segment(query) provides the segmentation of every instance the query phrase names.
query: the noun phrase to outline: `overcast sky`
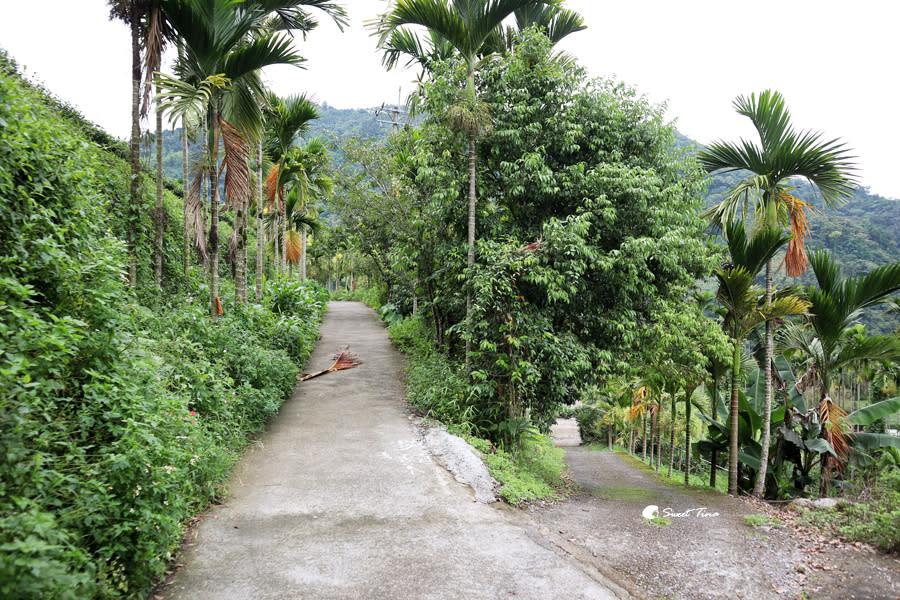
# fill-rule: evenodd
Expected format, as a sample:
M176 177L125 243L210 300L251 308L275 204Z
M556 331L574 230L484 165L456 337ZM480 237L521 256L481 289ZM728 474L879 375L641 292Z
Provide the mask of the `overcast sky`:
M581 13L590 29L566 38L560 46L576 56L593 76L613 76L633 86L655 103L667 103L668 114L681 132L703 143L754 135L748 120L735 114L731 102L738 95L774 87L785 95L796 126L824 131L827 138L842 137L857 154L863 184L883 195L900 199L897 146L900 141L900 79L898 75L900 4L886 0L859 0L853 3L824 0L757 0L753 3L724 0L567 0L566 6ZM125 138L130 130L130 43L126 24L108 21L106 0L0 0L0 44L33 76L113 134ZM278 68L265 73L270 84L278 93L306 92L339 108L370 107L395 102L401 85L405 97L416 74L410 71L384 73L374 41L361 24L385 9L385 0L336 0L348 9L353 24L342 34L328 21L297 46L308 61L305 70Z

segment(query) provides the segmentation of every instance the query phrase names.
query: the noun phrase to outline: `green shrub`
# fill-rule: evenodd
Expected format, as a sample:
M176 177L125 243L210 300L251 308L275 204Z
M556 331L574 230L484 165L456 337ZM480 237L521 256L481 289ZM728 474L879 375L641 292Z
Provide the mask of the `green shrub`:
M83 138L81 130L45 107L41 98L6 68L0 70L0 271L0 598L144 598L179 546L185 521L219 495L230 469L251 437L273 415L294 386L297 370L312 349L327 294L316 285L272 282L263 305L229 309L215 324L208 317L205 283L180 280L164 296L153 285L126 291L122 275L126 270L122 218L128 186L128 167ZM149 265L141 261L139 271L146 274ZM223 299L230 286L223 281Z
M558 488L562 485L565 466L563 459L564 451L554 447L551 440L543 436L534 438L523 439L518 453L514 456L510 453L500 450L492 454L484 454L483 458L492 476L502 484L500 492L501 497L511 504L518 505L531 500L555 498L558 494Z
M574 415L578 424L581 439L583 444L590 444L598 442L605 442L605 428L602 426L601 421L604 415L603 411L595 407L587 405L583 405L574 410Z

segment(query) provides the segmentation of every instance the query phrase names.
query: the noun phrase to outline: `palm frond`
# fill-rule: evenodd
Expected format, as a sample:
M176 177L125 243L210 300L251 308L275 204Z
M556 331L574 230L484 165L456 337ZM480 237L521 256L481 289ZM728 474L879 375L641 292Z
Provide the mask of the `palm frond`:
M851 434L846 411L832 401L827 395L820 403L818 408L819 420L823 427L822 436L831 446L835 453L839 466L845 463L850 453L849 438Z
M382 15L376 20L368 24L379 38L378 46L382 48L386 46L394 30L398 28L410 25L418 25L435 32L452 44L463 55L473 59L477 48L469 50L468 33L466 24L458 11L452 10L444 0L397 0L390 11Z
M287 262L295 264L299 262L302 252L302 246L301 235L299 231L288 228L285 241L285 258Z
M171 37L172 33L169 29L159 0L154 0L150 3L147 18L147 25L146 36L144 40L144 63L143 68L145 84L144 84L141 108L141 118L146 118L149 112L151 90L154 74L160 70L161 59L167 37Z
M755 278L765 265L792 236L775 227L766 227L757 231L755 235L748 240L745 226L743 221L724 221L723 230L733 264L742 267Z
M231 79L236 80L265 67L277 64L285 64L295 66L301 66L305 59L293 50L292 42L289 36L278 33L269 33L253 39L251 42L240 45L226 55L222 61L221 71Z
M772 90L765 90L758 95L752 92L749 97L739 96L735 99L734 104L735 109L738 113L751 119L760 136L763 152L768 153L775 152L790 137L795 136L790 122L790 114L783 97L779 92Z
M863 360L896 361L900 358L900 339L892 335L861 337L856 336L850 337L840 346L839 350L832 358L830 366L832 370L840 369L842 366Z
M222 167L225 172L224 186L227 204L243 206L249 201L251 190L249 164L249 146L244 135L228 121L220 118L219 125L223 141L224 152Z
M185 118L191 121L199 122L205 118L206 110L213 98L219 91L227 90L231 83L229 79L222 74L212 75L199 82L194 83L164 74L157 74L156 80L160 89L158 96L161 110L168 115L170 124L174 124L177 120Z
M189 216L189 220L193 234L194 246L202 262L205 264L209 259L206 242L205 227L205 221L202 208L204 203L203 190L203 183L207 175L206 169L198 169L193 175L190 185L188 197L185 203L185 210Z

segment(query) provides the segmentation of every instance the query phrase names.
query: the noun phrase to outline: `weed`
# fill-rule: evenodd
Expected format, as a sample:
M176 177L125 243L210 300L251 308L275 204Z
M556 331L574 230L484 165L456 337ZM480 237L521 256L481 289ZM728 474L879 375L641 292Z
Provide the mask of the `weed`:
M755 528L766 526L767 527L779 527L783 524L780 520L773 516L756 514L749 514L744 517L746 525Z

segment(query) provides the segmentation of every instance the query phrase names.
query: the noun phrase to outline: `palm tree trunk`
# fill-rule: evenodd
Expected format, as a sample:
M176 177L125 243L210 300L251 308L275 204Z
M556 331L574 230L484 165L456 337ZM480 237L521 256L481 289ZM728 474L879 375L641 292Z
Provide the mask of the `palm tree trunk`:
M740 371L740 340L736 337L734 341L734 348L732 370L731 389L730 412L729 457L729 470L728 493L737 496L738 472L739 398L739 390L738 390Z
M660 419L662 408L662 399L660 396L660 400L657 406L657 411L653 416L651 429L655 434L655 439L651 439L651 444L655 444L655 469L659 471L661 463L661 436Z
M307 238L307 234L306 225L301 225L301 229L300 233L301 237L301 248L299 268L300 276L300 280L306 280L307 276L306 254Z
M642 415L642 461L646 462L647 458L647 426L646 411Z
M773 320L766 321L765 336L765 398L761 444L760 466L752 493L757 497L762 497L765 489L770 442L770 436L773 390L773 375L772 370L774 342L773 341L775 324ZM772 296L772 259L766 263L766 305L771 304Z
M127 231L128 259L128 283L133 289L136 284L138 226L141 212L140 208L141 200L139 192L140 174L140 87L142 71L142 65L140 57L140 14L136 7L132 6L130 17L131 47L132 55L132 123L130 146L131 179L130 184L130 200L129 207L126 213L128 217Z
M214 105L210 112L209 131L210 173L209 172L210 214L209 239L208 243L210 267L210 305L211 315L214 321L218 319L219 283L219 243L218 220L218 193L217 170L218 132L217 124L218 114L217 109Z
M671 425L670 426L670 447L668 468L667 477L671 478L673 469L675 452L675 429L677 413L676 394L676 390L673 388L671 396L671 408L672 414L670 418Z
M237 246L235 256L235 298L236 304L246 304L247 298L247 273L246 250L246 238L247 234L246 225L246 213L249 198L243 197L234 202L235 210L235 225L237 236Z
M685 450L684 471L685 475L684 480L685 486L689 485L690 480L691 460L691 420L692 412L691 397L693 393L693 390L688 391L686 388L686 402L685 423L686 427L685 436Z
M280 193L276 200L276 205L274 209L272 232L273 242L273 267L274 275L277 279L281 272L280 245L280 208L277 203L280 202Z
M263 292L264 252L263 209L263 180L262 157L262 137L257 142L257 191L256 214L257 251L256 260L256 302L261 304Z
M718 381L718 373L714 371L710 389L710 416L714 419L718 419L717 411ZM718 451L714 448L711 452L711 460L709 484L711 488L715 488L716 486L717 465Z
M286 274L287 260L286 255L288 242L287 233L286 202L283 202L281 206L281 215L280 219L281 233L281 273L282 277Z
M155 230L154 245L154 275L156 284L159 289L162 285L163 267L163 256L164 234L166 226L166 214L163 202L162 143L162 113L157 104L155 112L156 122L156 191L154 221ZM159 93L159 85L156 92Z
M467 267L469 272L468 279L472 276L471 270L475 260L476 188L476 141L474 135L469 135L469 180L468 203ZM465 351L465 361L467 373L470 363L471 339L472 331L471 314L472 298L471 281L467 281L466 306L467 337Z
M190 266L191 244L189 211L188 210L188 199L190 187L189 180L188 155L189 149L187 125L187 121L184 117L182 120L182 147L183 155L182 159L183 175L183 198L184 202L183 229L183 268L185 277L187 278Z
M217 170L208 163L212 160L208 144L209 137L209 130L208 123L204 121L201 134L202 143L207 143L206 155L207 163L206 168L214 172ZM208 230L207 223L207 208L209 203L201 200L200 204L203 229L202 235L205 235ZM209 183L212 178L212 173L208 173L208 176L204 178L203 193L204 200L209 197L210 189ZM210 266L209 250L208 248L203 267L205 274L207 274Z

